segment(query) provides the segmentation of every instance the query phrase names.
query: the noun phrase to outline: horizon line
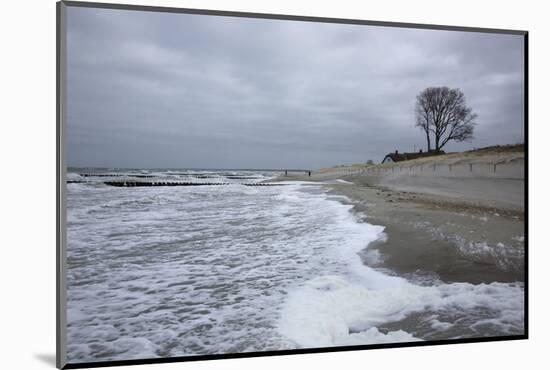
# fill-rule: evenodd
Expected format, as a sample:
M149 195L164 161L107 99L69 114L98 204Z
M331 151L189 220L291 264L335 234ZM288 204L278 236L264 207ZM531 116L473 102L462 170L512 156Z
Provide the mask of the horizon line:
M192 170L225 171L263 171L276 172L293 171L302 172L313 171L313 169L287 168L273 168L269 169L265 168L206 168L196 167L192 168L180 167L121 167L87 166L67 166L67 169L102 169L125 170Z

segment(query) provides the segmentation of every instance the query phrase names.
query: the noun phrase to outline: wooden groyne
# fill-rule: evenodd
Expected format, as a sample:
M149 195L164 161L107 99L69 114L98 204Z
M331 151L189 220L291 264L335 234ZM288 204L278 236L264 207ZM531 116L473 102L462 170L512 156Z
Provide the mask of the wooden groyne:
M270 183L241 183L243 184L225 183L220 182L218 183L206 183L184 182L161 182L157 181L153 182L131 181L106 181L102 183L110 186L119 187L148 187L171 186L215 186L236 185L240 185L256 187L281 186L287 185L288 184Z
M259 179L258 177L250 176L225 176L226 178L231 179L245 180L254 179Z
M197 174L193 174L185 173L179 174L172 174L174 175L181 176L194 177L200 179L204 179L217 178L224 177L228 179L240 179L244 180L253 179L258 179L258 176L249 176L227 175L217 175ZM104 174L106 173L98 174L93 174L88 173L84 174L80 174L80 176L85 177L120 177L143 178L152 178L156 177L155 175L137 174Z
M88 173L86 174L80 174L80 176L85 177L120 177L127 176L125 177L145 178L151 178L155 177L154 175L138 174L107 174L103 173L99 174Z

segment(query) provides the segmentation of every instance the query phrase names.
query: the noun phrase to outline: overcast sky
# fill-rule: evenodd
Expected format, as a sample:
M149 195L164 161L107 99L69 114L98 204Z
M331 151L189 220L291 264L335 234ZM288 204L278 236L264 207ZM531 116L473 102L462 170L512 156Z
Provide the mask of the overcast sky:
M68 165L73 166L164 168L314 168L373 160L379 163L387 152L426 149L425 136L414 124L415 95L427 87L444 85L463 90L468 103L479 116L472 142L446 145L447 152L491 145L523 142L523 36L287 21L68 7L68 116L67 125Z

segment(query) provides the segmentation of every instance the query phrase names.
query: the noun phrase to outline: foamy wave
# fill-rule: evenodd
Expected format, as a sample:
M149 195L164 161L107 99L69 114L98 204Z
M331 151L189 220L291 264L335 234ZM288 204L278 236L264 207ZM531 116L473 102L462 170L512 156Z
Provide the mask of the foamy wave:
M400 277L391 276L363 265L358 255L370 242L384 237L384 227L358 222L350 204L343 204L320 187L296 183L281 187L254 188L243 186L122 189L103 186L68 187L67 279L68 291L68 357L73 362L289 349L299 347L344 345L408 341L430 338L431 333L439 333L447 338L517 333L523 330L523 286L494 283L489 285L454 284L426 287L417 286ZM408 319L414 314L422 314L419 319L431 332L417 332L389 323Z
M416 339L410 334L403 332L389 334L385 335L379 332L375 325L392 320L401 320L412 307L421 308L423 304L419 292L404 292L409 287L403 286L399 288L379 290L370 290L356 284L352 284L340 276L324 276L312 280L290 294L282 311L282 319L279 326L280 332L301 347L322 347L355 344L365 344L392 341L407 341Z
M382 227L358 222L350 211L351 206L343 204L336 205L328 198L327 204L332 204L331 210L339 225L343 225L349 231L344 243L332 243L325 252L333 260L344 263L347 268L338 275L323 275L312 279L294 288L288 296L282 309L278 329L281 334L291 340L299 347L320 347L410 341L444 336L448 338L522 334L524 327L524 292L522 283L505 284L497 282L477 285L465 283L441 284L433 286L417 285L402 278L388 275L381 271L365 266L358 255L369 242L386 238ZM415 314L416 326L425 328L416 332L394 331L390 330L380 331L383 326L405 320Z
M77 173L71 172L67 172L66 175L66 179L70 181L80 181L84 178Z
M290 293L283 308L278 330L300 347L321 347L411 341L420 340L415 333L408 333L402 330L382 333L378 329L385 324L402 321L412 314L416 313L417 326L421 327L423 322L430 325L434 331L421 333L428 338L449 330L449 337L521 334L523 330L523 287L518 284L509 284L497 283L476 285L464 283L444 284L433 287L418 286L410 283L389 287L380 286L376 289L370 289L359 283L352 283L340 276L323 276L313 279Z
M477 260L481 262L490 262L502 269L506 271L522 271L524 268L524 250L515 246L509 245L499 242L495 245L491 245L485 241L477 242L468 241L461 237L455 236L455 243L457 246L459 252L466 257L473 260Z

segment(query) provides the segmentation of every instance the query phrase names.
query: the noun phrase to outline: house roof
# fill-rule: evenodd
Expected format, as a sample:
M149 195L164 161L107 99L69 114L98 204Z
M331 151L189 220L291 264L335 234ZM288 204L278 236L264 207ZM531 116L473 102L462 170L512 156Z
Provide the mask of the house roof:
M391 153L387 154L384 158L382 162L384 162L388 157L392 159L392 161L397 162L416 159L418 158L437 155L444 154L446 153L443 151L430 151L429 152L425 152L403 153L397 153L399 152Z

